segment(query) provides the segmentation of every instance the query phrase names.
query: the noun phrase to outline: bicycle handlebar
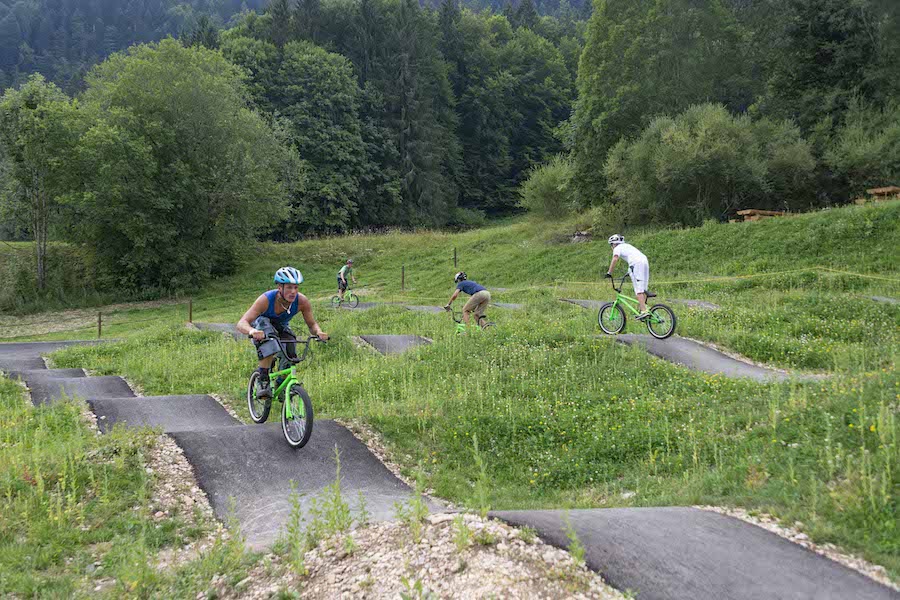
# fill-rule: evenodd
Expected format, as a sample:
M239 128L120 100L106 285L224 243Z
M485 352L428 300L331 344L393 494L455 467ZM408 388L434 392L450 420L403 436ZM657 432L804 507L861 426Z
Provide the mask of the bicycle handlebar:
M286 360L292 364L297 364L304 361L308 354L310 347L310 342L314 340L323 343L327 343L327 340L322 340L317 336L308 336L303 343L296 339L292 340L283 340L277 336L269 334L265 339L276 342L279 347L280 353L284 356ZM283 345L286 341L288 343L293 342L303 344L305 345L302 355L297 358L291 358L287 353ZM248 339L254 339L252 335L248 335Z
M611 284L613 288L617 293L621 293L622 288L624 285L625 280L628 276L628 272L626 272L619 281L619 287L617 288L615 284L616 278L615 276L610 277Z

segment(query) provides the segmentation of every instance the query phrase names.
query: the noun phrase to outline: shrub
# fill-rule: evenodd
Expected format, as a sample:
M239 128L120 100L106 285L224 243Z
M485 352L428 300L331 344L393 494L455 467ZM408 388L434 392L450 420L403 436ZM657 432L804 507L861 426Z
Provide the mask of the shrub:
M568 155L556 155L548 163L533 168L519 190L520 198L520 205L531 212L546 216L561 216L571 213L575 208L572 181L574 170L573 162Z
M748 116L733 116L721 105L704 104L693 106L677 117L658 117L634 141L622 140L611 151L604 168L610 189L627 223L637 223L697 225L709 218L721 219L739 208L794 209L807 206L812 196L809 185L815 164L809 145L790 122L774 122L764 119L753 123Z
M846 182L851 193L860 194L867 188L888 185L900 185L900 102L893 101L881 110L859 101L854 101L848 110L843 127L839 129L825 155L825 162L835 175Z

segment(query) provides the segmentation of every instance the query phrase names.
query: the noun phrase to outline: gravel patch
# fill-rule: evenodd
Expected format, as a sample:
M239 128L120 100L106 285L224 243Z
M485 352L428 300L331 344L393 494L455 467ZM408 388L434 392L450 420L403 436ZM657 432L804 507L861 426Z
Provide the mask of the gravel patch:
M406 524L380 522L325 541L304 556L306 576L297 575L279 555L269 554L231 594L227 592L222 597L264 599L280 593L297 594L302 598L460 598L560 598L622 600L626 597L607 585L599 575L590 571L567 553L547 545L534 536L523 535L521 531L496 521L483 520L474 515L435 514L425 519L420 542L414 541ZM470 533L468 541L458 543L454 540L461 528Z
M758 526L800 545L816 553L850 568L882 584L900 592L900 586L890 578L883 566L873 564L861 558L848 553L831 543L818 544L810 540L808 535L802 532L804 526L803 522L795 522L793 526L789 527L782 524L774 517L765 513L759 514L752 514L745 509L739 508L708 506L697 506L693 508L724 514Z

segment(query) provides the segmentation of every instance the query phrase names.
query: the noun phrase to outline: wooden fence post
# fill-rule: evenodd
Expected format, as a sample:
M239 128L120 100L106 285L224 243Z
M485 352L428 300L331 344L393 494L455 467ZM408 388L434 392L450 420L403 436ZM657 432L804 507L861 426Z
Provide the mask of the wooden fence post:
M98 339L102 337L102 313L98 311Z
M189 323L192 323L192 312L193 314L192 305L192 299L193 298L189 299Z
M453 256L454 264L454 266L455 270L458 266L457 259L457 249L458 248L454 247Z

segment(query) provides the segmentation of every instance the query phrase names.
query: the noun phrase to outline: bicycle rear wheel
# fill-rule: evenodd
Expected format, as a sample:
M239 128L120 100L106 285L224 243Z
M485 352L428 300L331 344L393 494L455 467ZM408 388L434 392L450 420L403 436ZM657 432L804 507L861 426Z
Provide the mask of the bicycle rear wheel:
M332 297L331 302L332 307L336 309L339 308L342 302L340 297L336 295Z
M350 308L356 308L359 304L359 297L355 294L350 293L349 297L347 302Z
M256 393L256 389L260 374L258 370L254 370L249 379L247 389L247 400L249 412L252 420L256 423L260 424L265 422L268 418L271 406L271 399L258 399Z
M650 334L657 339L665 339L671 336L674 332L677 322L675 314L668 306L661 304L653 305L649 310L650 316L645 319L646 325Z
M295 384L289 389L282 413L282 427L284 436L290 447L301 448L308 442L311 436L313 425L313 410L311 400L309 396L302 386ZM288 406L290 406L291 418L288 417Z
M600 327L606 334L613 335L620 333L624 329L626 322L626 317L622 307L613 303L606 303L600 307L598 315L598 323Z

